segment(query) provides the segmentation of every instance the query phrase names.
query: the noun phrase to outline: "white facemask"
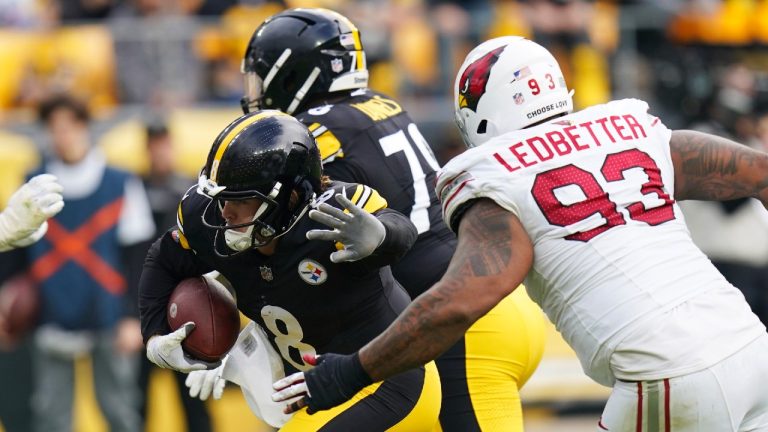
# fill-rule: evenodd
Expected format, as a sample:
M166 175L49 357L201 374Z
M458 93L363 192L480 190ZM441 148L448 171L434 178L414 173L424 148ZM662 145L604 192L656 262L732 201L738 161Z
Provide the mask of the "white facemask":
M229 229L225 230L225 240L228 247L238 252L246 250L253 247L252 233L255 225L251 225L243 232L233 229ZM262 215L267 209L269 207L267 203L262 203L255 213L251 221L254 221Z

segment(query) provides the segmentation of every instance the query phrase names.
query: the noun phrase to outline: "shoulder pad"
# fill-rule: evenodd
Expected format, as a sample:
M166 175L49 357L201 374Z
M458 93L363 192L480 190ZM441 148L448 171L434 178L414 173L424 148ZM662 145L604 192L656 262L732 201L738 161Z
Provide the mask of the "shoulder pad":
M374 213L382 209L387 208L388 204L386 200L374 189L365 185L353 183L334 182L329 188L315 200L315 205L325 202L334 206L338 206L336 200L331 198L337 194L342 193L356 205L369 213Z
M327 163L331 162L337 158L343 158L344 154L340 140L333 133L330 129L318 122L315 122L307 125L309 129L316 141L320 152L322 162Z

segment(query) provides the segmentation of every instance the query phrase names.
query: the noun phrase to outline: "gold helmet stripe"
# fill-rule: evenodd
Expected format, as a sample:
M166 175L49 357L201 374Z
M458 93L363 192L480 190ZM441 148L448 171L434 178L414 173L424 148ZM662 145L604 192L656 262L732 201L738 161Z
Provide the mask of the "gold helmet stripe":
M242 118L227 134L221 141L214 157L211 168L210 180L216 183L219 164L224 154L236 136L244 129L262 119L270 117L281 116L287 116L287 114L274 110L270 110L268 111L263 111L251 116Z
M354 47L358 54L355 56L356 60L356 70L363 70L364 66L363 63L365 54L362 50L362 45L359 30L356 29L353 31Z
M362 51L362 46L360 34L359 29L345 16L337 12L328 9L320 8L322 10L331 14L335 16L349 27L353 36L354 44L354 49L358 52L356 56L356 70L363 70L364 55L365 55Z

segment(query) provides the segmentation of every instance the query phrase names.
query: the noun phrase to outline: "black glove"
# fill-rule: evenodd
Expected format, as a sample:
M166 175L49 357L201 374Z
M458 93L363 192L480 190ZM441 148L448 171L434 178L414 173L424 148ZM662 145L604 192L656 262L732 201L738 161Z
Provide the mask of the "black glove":
M276 391L271 398L276 402L289 402L286 412L294 412L302 407L307 405L307 413L312 414L318 411L332 408L348 400L359 391L373 382L362 366L357 353L349 355L328 354L318 356L315 360L317 365L310 370L293 374L274 383L273 387ZM305 360L310 360L305 356Z
M357 352L350 355L341 355L329 353L319 356L316 367L306 372L305 376L308 392L307 411L310 415L316 411L330 409L350 399L359 391L373 382L362 366Z

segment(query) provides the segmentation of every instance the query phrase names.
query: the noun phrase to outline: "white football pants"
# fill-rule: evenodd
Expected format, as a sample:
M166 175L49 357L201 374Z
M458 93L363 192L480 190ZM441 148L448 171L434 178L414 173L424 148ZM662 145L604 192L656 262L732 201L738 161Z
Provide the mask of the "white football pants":
M617 381L598 425L597 431L634 432L768 432L768 334L764 334L738 352L708 369L687 375L656 381L633 382Z

